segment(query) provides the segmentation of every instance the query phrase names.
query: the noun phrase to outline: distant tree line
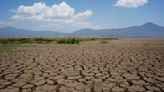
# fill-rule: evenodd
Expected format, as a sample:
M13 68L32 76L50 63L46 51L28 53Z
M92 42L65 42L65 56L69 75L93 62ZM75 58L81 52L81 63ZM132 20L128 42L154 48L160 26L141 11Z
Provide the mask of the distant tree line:
M104 39L105 40L112 40L117 38L0 38L0 44L46 44L50 43L63 44L80 44L80 42L93 41L104 41L101 43L105 43Z

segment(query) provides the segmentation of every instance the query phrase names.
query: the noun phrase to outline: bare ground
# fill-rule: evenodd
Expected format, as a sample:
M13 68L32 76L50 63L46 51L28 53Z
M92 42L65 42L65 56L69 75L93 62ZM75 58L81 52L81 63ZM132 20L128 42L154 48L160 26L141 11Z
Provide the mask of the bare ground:
M124 92L122 91L131 92L164 92L164 40L144 40L146 41L138 40L119 40L117 41L113 41L106 44L92 44L70 45L58 45L53 44L45 45L27 46L24 48L18 48L14 50L10 51L0 51L0 92Z

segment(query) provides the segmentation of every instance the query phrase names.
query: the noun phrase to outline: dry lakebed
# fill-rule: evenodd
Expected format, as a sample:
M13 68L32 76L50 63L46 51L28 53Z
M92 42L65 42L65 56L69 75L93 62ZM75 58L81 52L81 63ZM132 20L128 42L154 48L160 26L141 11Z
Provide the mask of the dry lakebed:
M108 43L78 44L26 44L18 46L16 45L12 45L8 46L0 45L1 48L0 53L0 92L164 92L164 40L116 40Z

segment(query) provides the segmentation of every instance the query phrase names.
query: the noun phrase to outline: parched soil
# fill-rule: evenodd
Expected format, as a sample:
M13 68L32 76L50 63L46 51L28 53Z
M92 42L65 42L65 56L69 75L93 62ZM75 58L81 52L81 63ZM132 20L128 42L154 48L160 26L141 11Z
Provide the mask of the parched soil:
M0 51L0 92L125 92L163 92L164 90L164 40L157 40L153 41L149 40L144 41L138 40L119 40L117 41L112 41L106 44L83 44L79 45L53 44L30 46L30 45L23 48L19 48L14 50L8 51Z

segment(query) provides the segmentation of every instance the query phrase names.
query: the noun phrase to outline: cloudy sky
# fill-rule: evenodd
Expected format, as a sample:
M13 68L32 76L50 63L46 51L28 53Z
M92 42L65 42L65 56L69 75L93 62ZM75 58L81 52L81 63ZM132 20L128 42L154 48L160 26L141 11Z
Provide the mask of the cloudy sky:
M72 32L79 29L86 28L98 29L115 28L129 27L130 26L139 25L143 24L147 22L153 22L160 25L164 26L164 0L1 0L0 3L0 27L11 26L13 27L34 30L47 30L63 32Z

